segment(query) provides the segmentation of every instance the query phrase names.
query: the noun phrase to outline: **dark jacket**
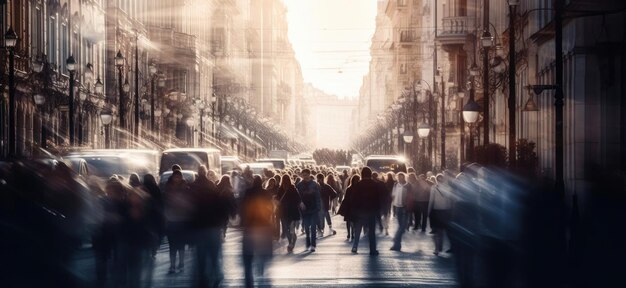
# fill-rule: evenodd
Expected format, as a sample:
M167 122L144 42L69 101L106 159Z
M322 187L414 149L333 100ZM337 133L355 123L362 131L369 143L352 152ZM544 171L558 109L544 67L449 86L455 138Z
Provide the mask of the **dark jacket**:
M350 186L346 190L346 192L344 198L338 211L338 214L344 216L344 221L355 221L352 209L353 203L352 205L354 194L356 193L355 191L355 187Z
M330 210L330 205L332 200L336 198L338 195L337 193L330 185L326 184L320 184L320 193L322 205L323 209L326 211Z
M192 220L194 228L202 229L205 228L216 228L221 227L223 219L228 216L227 215L226 205L220 196L215 183L210 180L205 176L200 176L190 185L190 189L193 196L194 211Z
M279 198L281 218L285 219L289 221L296 221L301 219L300 215L299 206L302 200L299 193L296 188L292 186L286 189L279 189Z
M384 195L384 187L381 182L376 181L372 179L363 179L356 185L355 189L356 193L352 197L351 203L353 215L357 217L377 216L380 212L381 206L381 196Z
M322 209L321 205L320 187L317 182L311 180L307 181L301 181L296 187L298 190L305 206L305 210L301 212L304 215L308 215L318 213Z

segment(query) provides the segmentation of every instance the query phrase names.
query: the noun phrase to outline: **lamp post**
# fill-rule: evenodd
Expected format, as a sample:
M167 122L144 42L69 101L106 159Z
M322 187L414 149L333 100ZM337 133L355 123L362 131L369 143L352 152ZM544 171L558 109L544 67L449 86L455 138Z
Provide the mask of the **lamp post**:
M489 121L490 117L489 98L489 51L493 44L493 37L489 31L489 26L488 11L483 24L484 29L483 33L481 37L481 42L483 49L483 102L483 143L486 147L489 143ZM485 7L488 7L489 0L485 0Z
M139 52L138 47L138 39L139 35L138 31L134 31L136 32L135 39L135 56L134 83L135 88L134 103L135 114L134 131L135 141L139 141L139 129L140 117L139 104L140 106L139 97L139 66L138 68L139 63L138 58L139 58L138 53Z
M440 74L441 80L441 132L440 130L441 136L441 170L444 170L446 167L446 153L445 149L446 145L446 133L445 111L445 85L443 73L442 69L438 69L436 73Z
M155 129L155 84L156 79L158 76L157 72L157 68L155 64L151 63L149 67L149 72L151 76L151 90L150 109L151 113L150 114L150 128L153 133L154 133Z
M69 134L70 146L74 146L75 142L75 125L74 88L74 74L76 66L76 62L73 56L71 54L66 61L66 67L69 72Z
M516 64L515 31L516 8L519 3L519 0L508 0L509 8L509 80L509 95L508 99L509 121L509 164L511 168L516 168L516 159L517 155L516 144L516 81L515 77L516 75Z
M15 117L16 101L15 72L15 67L14 63L15 57L14 50L17 43L18 36L10 26L5 34L5 46L9 51L9 75L8 79L9 89L9 133L8 137L9 145L9 155L13 157L17 156L16 145L16 128Z
M119 125L122 130L126 127L125 123L125 119L124 92L124 85L122 81L122 74L125 62L125 59L122 54L119 49L115 58L115 64L118 69L118 78L119 100Z
M113 116L110 110L106 109L108 110L103 110L100 115L101 121L104 126L105 142L105 147L106 149L110 149L110 133L109 126L112 122Z
M42 116L40 117L41 119L41 132L40 147L44 149L48 148L47 147L47 140L46 130L45 125L46 127L45 112L41 113L43 109L44 108L42 108L45 103L45 96L41 94L37 93L37 94L33 95L33 100L36 105L39 109Z
M480 106L475 100L474 77L475 72L471 72L474 70L470 70L470 85L469 98L468 102L464 106L462 112L463 120L470 125L470 132L469 147L468 149L470 153L468 153L470 160L475 161L474 156L474 142L473 129L472 125L477 122L480 110ZM487 121L484 118L483 121Z

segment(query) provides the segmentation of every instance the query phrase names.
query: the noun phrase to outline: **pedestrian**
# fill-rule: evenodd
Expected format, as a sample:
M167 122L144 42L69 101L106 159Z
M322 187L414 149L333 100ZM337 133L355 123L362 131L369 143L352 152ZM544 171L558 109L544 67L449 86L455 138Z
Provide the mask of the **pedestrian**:
M164 212L166 221L166 232L169 246L170 266L168 273L172 274L184 271L185 250L185 246L188 241L188 236L193 206L193 202L187 181L183 177L181 170L174 170L167 182L165 186L164 200L165 206ZM179 261L177 268L176 265L177 255Z
M151 259L152 248L151 235L149 229L149 215L148 205L150 202L149 196L139 178L138 174L134 173L129 176L130 189L127 190L127 195L126 199L129 210L128 217L125 224L124 234L127 247L126 255L128 263L127 278L127 287L139 287L142 280L147 274L150 275L144 268L151 268L148 261Z
M196 287L214 287L219 285L223 278L222 273L220 256L222 247L222 222L227 214L225 202L220 196L218 189L214 182L208 178L208 172L205 166L201 165L198 170L198 175L194 182L190 184L190 192L193 196L194 213L192 223L193 239L196 249L195 281Z
M329 228L329 232L331 235L335 235L336 231L332 229L332 221L330 213L330 207L332 202L337 196L337 192L329 184L325 183L323 174L317 174L317 182L320 187L320 195L322 204L320 214L319 224L318 228L318 232L323 238L324 234L325 224L327 223Z
M356 185L356 191L358 191L351 202L353 205L352 207L356 221L355 226L355 239L353 243L352 253L357 253L358 245L361 232L365 226L369 226L368 234L370 253L371 256L376 256L379 254L376 248L376 238L375 227L377 218L380 212L381 195L383 195L383 185L379 182L372 179L372 170L368 167L364 167L361 171L362 180Z
M356 192L354 191L357 183L361 180L359 175L352 175L349 180L349 184L346 190L345 196L342 202L338 213L343 216L346 223L347 235L347 241L354 241L354 218L352 210L352 200Z
M235 199L233 186L231 183L231 179L228 175L224 175L218 183L217 188L220 198L223 202L226 213L222 215L221 223L222 231L223 238L225 238L227 229L229 224L230 220L235 218L237 214L237 204Z
M452 202L450 198L451 195L445 182L445 178L443 174L438 174L436 177L436 183L432 188L430 194L429 206L428 209L431 221L431 227L434 233L435 250L432 254L439 255L443 249L443 241L446 229L451 215Z
M285 230L285 234L288 240L288 245L287 247L288 253L293 253L297 237L296 233L297 223L300 219L300 210L304 207L299 193L294 185L292 184L291 179L288 175L283 175L281 181L279 192L280 197L279 201L280 213L282 222L287 224L283 226Z
M149 261L146 270L148 272L145 278L147 281L147 286L150 286L157 252L160 246L165 230L165 221L163 213L164 206L161 192L155 178L152 174L146 174L143 178L143 185L146 192L149 196L146 209L147 217L147 227L149 234Z
M254 174L251 188L246 191L242 204L241 209L243 233L242 245L246 287L253 287L254 281L252 264L254 259L258 257L257 264L257 269L260 275L264 274L265 265L272 255L272 221L273 211L272 197L262 186L263 182L261 176Z
M304 169L301 174L302 180L296 187L300 193L302 200L304 206L302 210L302 219L303 229L305 230L306 238L306 249L315 253L316 247L317 228L319 219L319 214L322 207L320 192L320 187L312 178L310 169Z
M426 180L426 176L423 174L421 174L414 180L410 176L408 181L412 184L412 189L414 193L414 215L415 221L413 229L416 231L421 228L421 232L425 232L427 224L428 214L428 202L429 204L431 185ZM413 181L417 182L417 186L412 183Z
M159 247L164 233L165 224L163 212L164 207L163 198L160 190L155 178L152 174L146 174L143 178L143 185L145 190L149 195L148 212L148 223L149 229L152 235L151 239L152 253L152 257L154 258Z
M343 197L343 191L341 187L341 184L335 179L340 179L334 174L332 173L327 176L326 181L326 182L329 186L333 188L337 195L332 201L332 215L336 215L336 214L340 201Z
M394 243L390 250L397 251L401 251L401 243L402 237L406 229L409 216L408 209L408 205L410 202L411 185L407 183L406 179L406 175L402 172L397 174L398 182L394 186L392 192L392 202L396 217L398 221L398 228L394 237Z
M126 190L122 184L116 178L112 177L105 184L104 194L99 197L98 202L102 208L103 214L102 220L96 228L92 236L92 244L95 257L96 275L97 287L107 287L110 266L116 272L120 271L123 265L122 260L123 253L119 253L119 248L123 243L121 238L122 236L123 219L127 216ZM111 273L114 278L114 283L118 284L120 273ZM114 261L114 265L109 264Z
M382 233L383 227L386 236L389 235L388 231L390 220L392 213L391 214L392 198L392 192L393 188L396 183L394 179L394 175L393 172L388 172L386 175L386 179L384 183L384 193L382 196L381 206L382 204L381 213L381 220L380 229Z
M280 217L278 214L278 188L278 183L272 175L266 182L266 188L267 192L272 196L272 203L274 204L273 209L273 215L272 219L273 223L273 238L275 241L279 241L281 229L280 224Z

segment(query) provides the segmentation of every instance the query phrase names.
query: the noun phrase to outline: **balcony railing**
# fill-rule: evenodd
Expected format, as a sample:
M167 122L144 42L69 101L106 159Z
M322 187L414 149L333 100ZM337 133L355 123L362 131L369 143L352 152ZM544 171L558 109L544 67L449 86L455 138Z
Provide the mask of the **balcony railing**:
M463 35L468 34L474 32L475 28L475 22L473 17L465 16L459 16L455 17L446 17L442 19L442 27L440 35Z

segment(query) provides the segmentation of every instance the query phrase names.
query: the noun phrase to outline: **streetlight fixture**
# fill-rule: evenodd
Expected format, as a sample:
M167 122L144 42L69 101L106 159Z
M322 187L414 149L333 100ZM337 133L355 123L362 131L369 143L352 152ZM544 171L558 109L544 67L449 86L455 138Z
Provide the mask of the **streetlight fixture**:
M125 86L128 86L128 80L126 80L126 84L123 84L122 75L123 70L125 63L125 59L120 50L119 49L115 57L115 64L118 69L118 73L119 105L119 124L120 128L124 129L126 125L125 124L125 105L124 96L125 90L129 90L129 86L127 89Z
M101 77L98 77L96 83L94 84L95 92L98 94L103 94L103 90L104 86L100 78Z
M15 121L16 99L15 74L15 64L14 66L15 58L14 49L17 44L18 37L12 27L9 27L5 35L5 46L9 51L9 76L8 80L9 84L9 137L9 155L13 156L17 156L16 145L16 126Z
M74 146L75 142L74 136L75 132L75 123L74 90L74 74L76 67L76 62L72 54L66 60L66 67L69 72L70 76L69 81L69 134L70 146Z
M419 138L423 139L428 137L430 134L431 128L427 123L423 122L418 126L417 131Z
M108 109L102 111L100 115L101 121L104 126L105 142L105 148L109 149L110 147L110 135L109 126L112 122L113 118L112 112Z
M492 47L494 38L491 34L489 30L488 31L489 27L487 26L483 32L481 38L481 43L484 48L488 48Z

